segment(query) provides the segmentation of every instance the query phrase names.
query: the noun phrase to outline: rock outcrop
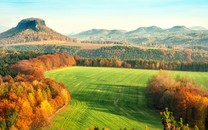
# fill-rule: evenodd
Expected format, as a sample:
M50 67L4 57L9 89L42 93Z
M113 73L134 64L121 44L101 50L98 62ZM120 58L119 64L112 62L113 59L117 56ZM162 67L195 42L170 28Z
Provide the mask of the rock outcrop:
M77 40L63 35L57 32L56 32L48 27L46 25L44 20L37 18L27 18L29 19L24 19L19 22L17 26L5 32L1 33L0 34L0 44L4 44L23 43L28 42L43 41L54 41L52 40L58 41L77 42Z

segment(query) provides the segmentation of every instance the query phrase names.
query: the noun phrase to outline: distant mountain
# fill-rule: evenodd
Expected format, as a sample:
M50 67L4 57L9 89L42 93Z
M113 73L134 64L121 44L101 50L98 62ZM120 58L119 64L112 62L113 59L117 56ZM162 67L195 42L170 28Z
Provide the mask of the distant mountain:
M197 30L193 30L184 26L175 26L171 28L167 29L163 29L159 27L155 26L151 26L149 27L141 27L135 30L127 32L128 31L120 30L114 30L98 29L94 29L82 32L78 34L76 34L72 36L81 40L87 40L96 41L100 40L105 41L116 41L128 43L133 44L143 44L147 45L158 44L162 44L170 46L175 45L187 45L185 46L194 45L201 45L208 46L208 30L202 31Z
M166 30L173 33L181 33L189 31L190 31L192 30L184 26L175 26L169 29Z
M4 26L0 26L0 33L6 31L8 28Z
M124 30L115 30L99 29L93 29L91 30L85 31L78 34L72 35L70 36L77 38L79 38L81 40L115 40L119 41L122 40L120 39L125 40L121 38L126 36L125 35L126 31Z
M49 41L53 40L64 41L74 42L77 40L72 39L54 31L48 27L46 25L44 20L37 18L27 18L29 19L24 19L18 23L18 24L16 27L12 28L5 32L1 33L0 34L0 44L4 44L19 43L29 42L38 41Z
M207 30L207 29L201 26L194 26L189 28L192 30L197 30L198 31Z

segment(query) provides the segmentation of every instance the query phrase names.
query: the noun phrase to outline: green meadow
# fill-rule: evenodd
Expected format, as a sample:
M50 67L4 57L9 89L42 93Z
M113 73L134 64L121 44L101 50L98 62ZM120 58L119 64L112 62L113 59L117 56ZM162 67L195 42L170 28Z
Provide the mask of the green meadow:
M145 93L146 89L145 90L148 80L159 71L155 70L128 69L120 68L109 68L87 67L69 67L46 72L45 76L56 80L65 84L70 92L72 100L67 107L53 117L52 122L50 129L83 130L97 126L100 128L108 128L111 130L118 130L121 128L127 128L127 130L133 129L138 130L143 130L147 126L151 130L161 130L162 128L159 112L148 106L147 104L149 100ZM187 77L192 79L196 81L202 87L208 86L208 73L198 72L190 72L170 71L171 75L176 78L181 77Z

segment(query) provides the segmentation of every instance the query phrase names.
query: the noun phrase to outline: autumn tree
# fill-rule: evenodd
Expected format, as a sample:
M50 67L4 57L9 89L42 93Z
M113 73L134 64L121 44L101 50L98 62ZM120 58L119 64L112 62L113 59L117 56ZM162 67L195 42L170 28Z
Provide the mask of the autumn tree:
M151 98L153 106L158 109L163 109L166 107L170 108L170 110L174 112L177 119L181 117L182 117L185 124L188 123L193 129L194 125L198 126L200 130L205 130L208 128L207 124L208 110L208 92L204 90L200 90L199 86L192 81L186 78L175 80L170 76L168 72L161 70L157 75L153 76L153 78L149 81L147 89L147 92Z

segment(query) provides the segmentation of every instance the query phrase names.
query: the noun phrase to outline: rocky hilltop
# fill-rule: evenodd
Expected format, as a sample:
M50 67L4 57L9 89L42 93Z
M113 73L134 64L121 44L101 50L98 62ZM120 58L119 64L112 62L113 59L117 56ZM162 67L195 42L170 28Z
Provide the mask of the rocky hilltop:
M4 44L21 43L38 41L53 41L51 40L61 41L76 42L76 39L73 39L69 37L63 35L53 30L46 26L46 24L44 20L37 18L27 18L29 19L24 19L20 21L16 27L12 28L5 32L1 33L0 34L0 44Z
M44 20L36 18L28 18L30 19L25 19L19 22L16 28L20 30L24 30L29 29L36 31L41 31L42 28L44 31L44 28L46 25Z

